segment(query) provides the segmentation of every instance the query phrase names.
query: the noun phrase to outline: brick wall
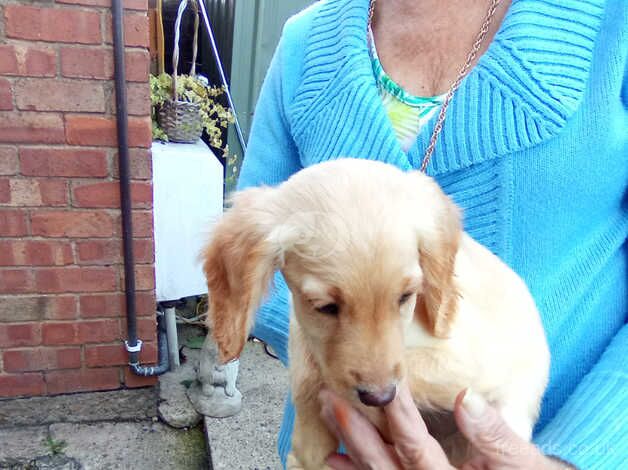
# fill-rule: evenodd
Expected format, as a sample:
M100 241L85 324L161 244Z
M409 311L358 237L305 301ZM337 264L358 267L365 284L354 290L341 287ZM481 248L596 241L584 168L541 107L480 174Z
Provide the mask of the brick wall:
M126 336L118 183L110 0L55 0L27 1L1 0L0 13L0 397L51 394L153 384L155 380L135 378L125 366L128 357L121 342ZM149 145L151 141L148 77L149 66L147 0L125 0L125 29L132 178L137 286L138 334L146 342L141 359L145 364L156 361L151 176Z

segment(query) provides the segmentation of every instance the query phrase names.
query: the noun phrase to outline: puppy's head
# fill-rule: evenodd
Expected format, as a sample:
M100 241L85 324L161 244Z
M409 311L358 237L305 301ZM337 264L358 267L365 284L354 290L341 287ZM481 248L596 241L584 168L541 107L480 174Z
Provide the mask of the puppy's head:
M278 188L250 190L239 195L233 207L215 229L213 240L206 251L205 266L210 294L210 311L215 335L223 361L236 357L243 347L251 320L274 270L281 269L292 293L295 316L301 328L306 347L318 365L327 384L346 396L360 399L364 404L380 406L393 399L396 385L405 375L404 354L409 329L419 327L429 337L446 337L454 319L457 296L454 279L454 263L461 231L458 210L432 180L421 173L404 173L390 166L370 161L345 159L314 166L300 172Z

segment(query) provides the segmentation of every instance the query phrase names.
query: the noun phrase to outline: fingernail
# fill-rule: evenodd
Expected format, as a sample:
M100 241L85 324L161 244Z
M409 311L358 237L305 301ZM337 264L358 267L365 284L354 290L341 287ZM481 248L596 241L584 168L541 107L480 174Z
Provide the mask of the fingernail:
M468 388L465 393L462 401L462 405L467 414L473 419L478 419L483 416L484 412L486 408L486 402L483 397L476 393L470 388Z

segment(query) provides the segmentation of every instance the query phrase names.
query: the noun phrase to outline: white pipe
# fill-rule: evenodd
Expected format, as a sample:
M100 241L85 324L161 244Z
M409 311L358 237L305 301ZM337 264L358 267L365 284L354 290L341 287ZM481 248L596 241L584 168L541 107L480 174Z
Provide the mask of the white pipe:
M168 343L168 349L170 365L170 369L173 370L180 365L178 339L176 319L176 312L174 307L167 307L165 310L166 328Z

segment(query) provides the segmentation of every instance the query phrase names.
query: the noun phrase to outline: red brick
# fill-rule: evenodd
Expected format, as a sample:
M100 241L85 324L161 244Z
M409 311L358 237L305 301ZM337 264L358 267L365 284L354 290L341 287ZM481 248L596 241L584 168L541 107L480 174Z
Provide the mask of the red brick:
M125 68L127 81L136 82L148 82L150 67L150 56L148 50L144 50L140 51L127 51L125 55Z
M85 362L88 367L115 366L118 365L124 365L128 363L128 354L123 344L119 344L117 345L89 345L85 347Z
M19 237L28 235L27 218L26 212L19 210L4 210L0 209L0 236L7 237Z
M115 290L117 286L114 269L107 267L64 267L60 268L40 268L35 271L35 284L37 291L42 293L79 292L103 292Z
M101 79L111 78L113 76L111 63L112 59L112 49L106 49L83 47L63 47L60 51L61 74L65 77Z
M38 323L16 323L12 324L0 324L0 345L2 345L2 349L14 347L35 346L41 344L42 333L41 332L41 325Z
M136 313L138 317L143 316L147 316L154 317L156 310L156 300L154 291L147 291L143 292L136 292ZM126 312L126 308L122 311Z
M43 377L41 373L24 373L17 375L0 375L0 397L36 396L45 394L46 387Z
M88 183L73 187L73 202L76 207L97 208L120 208L120 192L119 182L115 181L107 182ZM152 205L152 185L149 183L137 183L131 183L131 195L133 207L142 208L150 208Z
M0 204L6 204L10 203L11 199L11 193L10 180L8 179L0 179Z
M158 377L154 376L144 377L135 375L128 367L124 369L124 383L126 387L131 388L150 387L156 385L158 381Z
M0 269L0 293L7 293L12 294L33 292L33 277L30 269Z
M76 319L78 314L78 304L76 296L61 296L55 295L48 297L41 297L46 300L44 307L44 314L46 319L55 320L67 320Z
M32 231L34 235L49 237L99 238L106 238L111 237L114 229L112 216L102 211L78 211L74 210L60 211L48 211L40 210L32 213L31 217Z
M125 295L121 293L113 294L99 294L81 295L79 300L80 310L81 318L119 317L118 316L126 315L126 304ZM136 313L138 317L145 316L154 316L156 309L156 302L154 292L137 292L135 301L136 303Z
M130 115L134 115L145 116L150 115L151 108L150 93L150 89L148 83L129 83L127 86L128 93L127 94L128 99L127 102L127 110Z
M150 265L137 265L135 268L135 272L136 290L151 290L155 288L155 276L154 267L151 263ZM121 284L123 281L121 279Z
M130 179L152 179L152 166L151 151L147 149L141 149L138 148L134 149L130 149L129 153ZM112 175L115 179L119 177L118 162L117 152L114 156L113 161Z
M16 51L14 45L0 45L0 74L18 74L18 61Z
M77 264L104 264L104 265L119 263L123 262L122 247L122 240L118 239L112 239L110 240L94 240L82 241L77 243ZM153 248L153 244L151 239L136 239L133 243L134 259L136 263L152 263L154 259Z
M107 118L98 116L70 115L66 117L66 130L67 140L69 144L76 145L113 146L117 145L117 141L116 122L114 118Z
M117 239L113 239L109 240L91 240L78 242L76 246L77 250L77 264L104 264L106 265L122 262L121 246L121 240Z
M54 50L50 48L45 48L22 45L7 45L5 46L0 46L0 73L8 75L13 75L39 77L52 77L56 75L56 54Z
M22 39L44 41L95 44L101 42L100 14L94 11L85 11L76 9L46 8L18 5L7 5L4 10L5 22L5 32L8 37Z
M124 295L117 293L113 293L111 294L103 294L81 295L79 301L80 314L81 318L117 317L123 314L122 306Z
M20 63L20 74L33 77L38 76L52 77L56 75L56 54L54 50L47 48L39 48L33 47L23 48L17 47L19 61L23 56L23 62Z
M8 350L3 353L3 364L5 372L29 372L47 370L81 368L81 352L80 348L36 348L38 349L14 350Z
M113 59L113 50L109 47L105 48L87 47L67 47L61 49L61 72L64 77L75 78L108 79L113 79L115 71ZM137 82L148 83L150 68L150 53L146 50L131 50L125 52L125 66L126 78L128 82Z
M152 211L134 210L133 209L132 214L133 236L140 238L154 237L153 228L153 216ZM121 237L121 222L119 218L115 224L116 231L115 232L116 236Z
M121 339L119 319L107 319L105 320L83 321L78 324L79 337L82 344L91 343L101 343L112 342Z
M106 146L117 146L117 141L116 123L115 118L110 118L81 115L70 115L66 117L66 134L68 143L75 145ZM150 119L136 118L129 118L129 147L142 147L146 148L150 147L152 140L152 135Z
M60 206L67 205L68 190L66 181L54 179L10 179L10 185L11 195L10 204L14 206Z
M149 47L149 20L146 13L126 13L124 19L124 30L125 46ZM110 13L107 17L105 31L105 40L108 44L113 42L112 35L112 21Z
M135 239L133 246L134 252L134 256L136 263L154 263L154 245L152 239Z
M0 266L41 266L62 265L73 264L73 259L72 247L69 242L51 241L19 240L0 240Z
M156 330L157 326L156 321L155 312L153 312L153 315L149 317L145 317L137 318L137 337L145 341L156 341L157 337ZM122 323L122 334L127 336L127 327L126 318L123 318Z
M109 390L120 388L119 368L98 368L96 369L66 370L53 371L45 373L48 394L57 394L84 391Z
M108 170L107 157L105 152L101 150L65 149L35 148L21 148L19 153L21 168L21 174L29 176L52 176L75 177L104 177L108 175Z
M0 112L0 142L8 143L9 142L40 143L44 144L57 143L65 143L65 138L63 119L58 114L44 114L37 112Z
M5 79L0 79L0 110L4 111L13 110L13 96L11 87L11 83Z
M55 0L59 3L73 4L89 6L106 7L111 7L111 0ZM148 7L147 0L123 0L123 6L125 9L146 10Z
M113 345L89 345L85 347L85 360L88 367L114 366L117 365L127 365L129 361L128 353L123 343ZM157 359L157 347L155 342L143 343L140 355L140 363L148 365L156 363Z
M53 319L57 320L68 319L75 319L77 315L77 299L73 296L41 296L37 295L29 296L23 296L9 295L0 298L0 322L8 323L10 322L41 321L45 319Z
M58 323L54 322L47 322L42 324L42 340L44 345L72 345L81 344L78 329L78 324L74 322L62 322Z
M14 88L18 109L26 111L56 111L79 112L105 112L105 98L103 86L98 82L39 78L18 80Z
M0 147L0 175L14 175L18 173L19 169L17 154L17 150L12 147Z

